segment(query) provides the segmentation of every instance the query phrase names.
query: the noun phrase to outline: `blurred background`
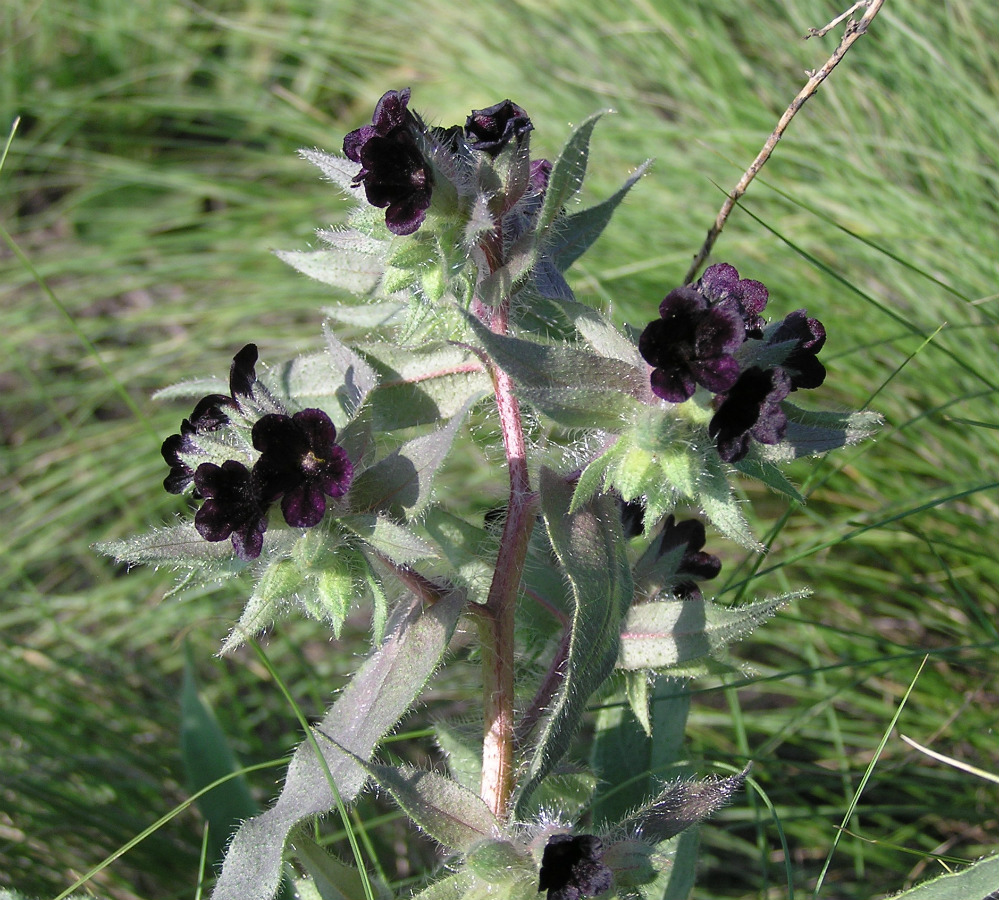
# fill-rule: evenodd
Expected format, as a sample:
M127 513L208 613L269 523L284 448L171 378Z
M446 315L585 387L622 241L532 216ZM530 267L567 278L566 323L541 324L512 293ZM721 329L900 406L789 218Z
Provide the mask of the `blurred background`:
M321 307L341 299L283 265L270 251L309 247L316 228L341 220L344 202L295 151L304 146L338 151L345 132L364 124L384 90L413 87L412 107L433 124L461 123L469 111L510 97L532 115L534 155L555 156L572 125L597 109L615 109L596 129L584 204L604 198L647 156L657 161L571 279L579 297L638 327L653 318L662 295L679 284L719 206L806 78L832 52L842 30L805 42L801 36L843 10L819 0L510 0L367 0L224 0L206 5L176 0L8 0L0 13L0 128L21 118L0 176L0 218L22 254L0 245L0 885L49 898L189 795L180 758L179 723L184 640L190 646L203 693L244 765L280 758L297 743L297 722L253 653L212 657L241 608L238 586L175 593L169 572L118 569L90 545L145 530L185 510L184 501L163 492L160 444L190 408L149 400L153 390L189 377L226 374L232 354L252 340L272 363L320 346ZM997 786L924 757L899 740L898 732L999 775L995 524L999 507L999 335L997 189L999 54L993 2L958 0L946 3L887 3L872 28L802 111L721 237L713 257L770 286L772 317L803 306L827 326L827 383L805 403L832 408L873 407L887 417L879 440L792 467L810 502L797 510L752 484L745 487L759 535L774 533L768 557L746 563L735 548L708 546L726 558L718 595L727 603L808 586L814 591L735 649L743 669L695 683L687 749L702 768L751 761L781 823L748 791L702 829L703 859L695 899L787 897L783 831L796 890L811 892L861 778L925 655L928 660L833 856L821 897L866 900L995 849ZM195 897L203 823L194 809L179 815L99 875L94 887L117 900ZM365 609L336 644L315 623L282 624L267 637L267 653L307 714L319 715L365 646ZM358 807L386 875L402 886L430 870L435 856L381 806ZM503 472L456 452L440 488L456 487L472 516L502 497ZM427 705L440 713L474 702L468 672L439 679ZM279 765L249 776L257 803L274 798L282 771Z

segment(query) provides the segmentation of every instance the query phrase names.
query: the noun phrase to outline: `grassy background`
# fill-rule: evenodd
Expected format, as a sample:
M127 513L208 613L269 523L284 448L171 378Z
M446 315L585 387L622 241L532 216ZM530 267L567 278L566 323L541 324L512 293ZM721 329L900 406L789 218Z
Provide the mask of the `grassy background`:
M56 296L47 296L7 247L0 248L0 520L4 528L0 589L0 884L49 897L187 796L177 748L183 637L192 645L207 694L244 764L268 761L294 746L296 724L253 656L210 658L241 605L233 592L190 591L161 603L172 582L166 573L115 571L89 544L142 530L184 507L161 490L160 443L187 410L149 402L152 390L182 378L223 371L241 344L256 340L266 361L316 346L325 290L285 268L268 251L308 245L315 227L337 221L342 203L294 153L302 145L337 149L345 131L363 124L384 89L412 85L415 108L437 123L462 122L468 110L510 96L532 114L536 154L554 154L574 123L599 107L617 110L597 130L587 199L603 197L648 155L658 160L574 278L580 298L611 306L619 321L647 322L664 292L679 283L722 198L715 185L732 185L804 79L830 53L835 37L804 43L799 36L836 14L836 4L772 0L466 1L227 0L214 4L109 0L10 0L0 13L0 124L23 117L0 181L1 219ZM810 584L815 590L738 649L753 667L736 687L698 682L688 739L691 757L740 765L748 758L779 812L798 892L811 891L854 791L924 654L930 655L900 720L899 731L989 771L998 772L996 663L999 568L994 549L997 512L997 76L996 26L989 0L958 0L945 4L888 3L874 26L800 115L723 235L714 256L769 284L775 316L804 305L827 325L829 378L815 403L878 408L888 420L880 441L794 468L811 501L782 524L755 580L733 551L726 556L726 600ZM869 899L940 869L932 854L968 860L996 845L996 787L920 756L893 734L836 852L822 897ZM787 897L778 829L749 793L702 830L705 854L696 898ZM201 823L188 811L101 874L101 889L114 898L194 897ZM308 713L318 713L352 662L353 647L330 645L316 627L298 623L274 631L268 653ZM374 829L390 877L416 875L424 861L391 822ZM749 488L762 534L785 513L779 500ZM454 465L455 485L475 484L487 505L497 482ZM273 797L280 768L253 776L259 801ZM461 703L461 686L443 681L434 702Z

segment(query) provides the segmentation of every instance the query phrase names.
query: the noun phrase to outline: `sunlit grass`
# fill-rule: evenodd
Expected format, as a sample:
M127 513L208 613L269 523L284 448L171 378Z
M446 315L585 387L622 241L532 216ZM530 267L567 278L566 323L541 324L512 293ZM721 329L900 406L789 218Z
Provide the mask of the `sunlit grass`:
M171 434L185 410L150 402L153 390L186 377L224 372L234 351L250 340L273 362L319 343L320 306L337 299L284 266L268 251L305 246L343 210L337 197L294 152L300 145L335 149L386 88L413 86L414 106L434 122L462 121L468 110L510 96L532 113L535 152L554 155L573 121L611 106L595 137L587 199L608 195L647 156L657 161L574 278L581 299L611 306L619 320L641 325L683 274L723 198L797 89L833 45L799 36L830 18L831 6L814 2L447 3L245 2L211 12L197 4L11 2L0 15L0 126L23 117L0 180L2 222L157 435ZM901 730L921 743L989 772L999 770L994 734L999 566L991 549L997 516L997 203L997 54L988 2L888 4L872 29L802 112L722 236L714 256L769 284L775 316L804 305L829 328L822 403L872 406L887 417L878 442L794 467L796 481L810 484L808 505L788 516L756 578L738 588L747 597L810 585L815 591L737 649L753 666L731 691L696 682L689 755L740 766L747 756L780 816L801 895L812 888L858 783L924 654L930 657L902 713ZM203 685L244 764L264 762L291 749L298 725L252 655L211 659L240 606L233 588L161 599L172 583L165 572L118 572L89 545L139 531L184 509L158 488L164 472L157 444L27 268L1 249L0 520L5 526L0 605L0 885L50 897L187 797L177 749L183 634L193 643ZM824 895L865 900L933 870L932 854L969 859L986 850L997 823L987 784L925 758L892 736L833 860ZM698 897L764 897L784 884L779 838L762 804L738 801L702 830L706 851ZM192 811L177 818L105 872L99 887L116 898L193 896L202 841ZM274 631L267 652L306 714L319 714L364 643L336 645L306 623ZM410 878L429 856L422 847L407 861L390 848L403 830L397 820L371 827L390 877ZM761 535L783 515L781 501L750 488ZM253 776L261 803L275 796L275 776ZM437 701L461 707L460 688L443 682ZM467 470L455 459L449 477L463 484Z

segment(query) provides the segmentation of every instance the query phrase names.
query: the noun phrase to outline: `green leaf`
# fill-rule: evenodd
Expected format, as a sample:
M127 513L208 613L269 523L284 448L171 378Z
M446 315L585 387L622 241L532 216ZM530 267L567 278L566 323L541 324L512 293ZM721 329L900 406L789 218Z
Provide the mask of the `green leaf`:
M551 230L543 252L551 257L560 271L564 272L582 255L592 246L609 222L614 212L631 188L647 171L653 161L647 160L628 178L620 189L607 199L582 211L557 219Z
M449 344L434 343L428 347L413 349L402 348L386 344L379 344L362 350L379 374L380 384L369 397L373 427L379 431L392 431L416 425L436 423L457 413L471 397L491 390L491 380L480 360L465 349Z
M979 900L990 900L995 897L999 880L999 855L980 860L964 870L939 876L901 893L892 895L892 900Z
M269 627L276 619L278 610L290 601L305 579L300 569L292 559L278 559L268 565L259 579L238 621L226 639L220 651L220 656L232 652L252 637Z
M427 542L403 525L399 524L384 516L371 514L355 514L341 517L338 522L382 554L398 563L403 564L435 556L435 551Z
M581 336L602 356L620 360L630 364L642 373L646 365L638 351L637 344L621 333L608 319L595 309L585 304L567 300L561 304L562 312L567 316Z
M734 464L735 468L744 474L763 482L767 487L788 497L798 503L805 503L804 498L790 481L786 477L777 465L767 460L760 458L752 453Z
M325 772L328 767L343 803L351 803L366 781L367 773L354 758L368 759L382 738L408 710L441 661L465 601L456 591L425 610L417 599L397 609L385 642L367 659L313 732L326 764L317 759L311 741L302 742L292 758L282 792L272 808L243 824L234 838L211 900L272 900L280 882L283 846L293 825L312 815L323 815L337 805Z
M415 825L448 850L464 852L483 839L495 837L499 832L499 822L479 795L456 782L433 772L409 766L366 765L367 769L379 786L390 794L394 801Z
M180 741L181 753L188 790L193 794L222 778L238 771L239 765L220 726L212 712L199 695L190 648L185 643L185 662L181 698L181 718ZM197 805L208 826L208 859L210 865L220 863L230 838L240 822L256 814L259 810L243 774L224 782L198 798Z
M635 812L620 824L623 830L642 834L644 839L659 842L673 837L706 817L728 803L734 793L740 789L745 779L746 771L737 775L726 777L714 777L701 780L678 780L667 785L651 803Z
M554 162L548 185L536 228L537 235L542 235L580 189L586 172L590 139L596 123L606 112L601 111L585 119L568 139L559 156Z
M796 592L735 607L727 607L705 599L675 599L637 604L628 611L622 628L618 667L627 670L662 670L715 654L728 644L749 634L791 600L807 596L807 592Z
M303 274L315 280L359 296L373 294L381 281L385 270L385 259L383 254L342 248L336 249L304 251L274 251L277 257Z
M349 495L352 508L355 512L383 512L396 519L407 520L417 516L430 501L434 476L446 458L455 436L469 409L479 399L477 395L468 400L446 425L429 434L412 439L390 454L361 473L353 482Z
M162 565L175 570L199 570L217 577L237 574L247 568L247 564L235 558L231 545L228 541L218 542L207 542L196 530L192 522L178 525L162 527L147 533L116 541L101 542L94 545L97 551L113 558L117 563Z
M698 482L697 499L700 503L705 514L716 528L730 539L755 552L761 552L765 549L753 536L749 526L742 512L740 502L734 495L724 464L713 450L703 455L705 465Z
M642 397L646 391L644 373L636 367L620 360L607 358L568 346L555 346L495 334L469 314L466 319L483 347L495 361L516 383L522 398L553 420L568 427L583 427L619 430L623 420L642 405L634 398Z
M343 156L329 153L318 149L303 149L298 151L300 157L306 160L319 168L327 179L338 186L348 195L355 196L355 190L353 186L353 180L361 169L360 165Z
M614 500L605 496L595 498L574 513L569 512L574 487L552 471L542 468L539 478L541 505L551 545L570 584L573 602L569 650L562 681L552 703L552 708L530 759L526 782L518 799L518 814L527 807L531 794L563 757L580 725L589 697L612 672L619 650L619 635L622 618L632 599L633 588L619 514Z
M311 886L319 900L366 900L363 882L357 869L344 863L317 844L315 840L302 829L296 829L290 840L295 855L311 878Z
M813 455L856 443L872 435L883 422L883 417L876 413L867 411L848 413L820 412L803 410L784 400L782 406L789 419L784 439L778 444L773 446L760 445L759 452L764 459L773 462L786 462L799 457Z
M524 880L537 878L537 868L529 852L508 841L482 841L467 854L466 860L469 870L475 873L478 877L491 884L500 884L515 879Z
M482 724L480 716L480 720L465 726L452 720L447 722L438 721L434 723L435 740L446 759L449 772L454 780L469 790L478 791L481 780L481 756Z
M525 805L525 811L528 818L546 817L560 821L575 821L590 804L597 786L597 778L591 772L573 769L562 766L559 770L548 775L542 780Z
M496 539L482 528L473 525L437 506L427 510L422 521L423 527L441 549L449 567L447 577L466 588L472 602L485 603L493 571L491 563L496 554Z

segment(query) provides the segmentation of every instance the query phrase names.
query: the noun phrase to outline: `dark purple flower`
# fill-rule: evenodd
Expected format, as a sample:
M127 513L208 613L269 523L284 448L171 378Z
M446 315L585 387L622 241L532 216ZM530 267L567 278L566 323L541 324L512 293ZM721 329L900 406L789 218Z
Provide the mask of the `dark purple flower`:
M766 306L769 297L767 288L760 282L748 279L740 279L736 267L726 263L712 265L707 268L696 286L698 291L705 296L713 306L727 306L735 310L743 320L748 336L761 337L765 323L760 314Z
M254 467L254 472L261 485L263 497L269 502L281 497L281 507L286 522L293 527L311 527L319 523L325 513L326 497L339 498L347 492L353 475L353 467L344 449L336 444L336 428L326 413L318 409L306 409L291 416L276 414L265 415L255 423L252 432L253 446L262 453Z
M703 523L696 519L685 520L679 523L675 523L675 518L671 513L665 521L659 552L662 556L683 546L683 555L674 574L693 576L702 580L709 580L715 578L721 570L721 562L719 558L702 550L706 540L706 533ZM700 599L701 593L695 582L690 579L684 579L673 586L673 595L686 599Z
M473 110L466 120L465 133L470 149L482 151L493 157L497 156L512 138L518 141L534 127L525 110L508 99L489 107L481 110Z
M613 877L611 869L602 862L602 842L596 836L588 835L555 834L549 839L543 852L538 892L547 890L547 900L578 900L582 897L595 897L611 888Z
M790 374L792 391L802 388L811 389L820 386L825 379L826 369L816 356L826 341L826 332L824 326L816 318L808 318L806 309L799 309L789 314L767 338L767 343L774 344L793 340L798 343L781 365Z
M709 424L709 435L715 439L719 455L727 462L737 462L748 453L751 437L764 444L776 444L783 438L787 424L787 417L780 405L791 390L791 377L780 367L768 370L753 367L743 372L736 383L724 396Z
M744 342L745 332L743 321L735 310L725 306L711 307L705 298L692 287L682 287L670 292L660 304L660 318L647 326L639 338L639 350L644 359L654 368L651 377L652 391L659 397L673 403L683 402L691 397L699 384L714 392L724 392L734 385L739 376L739 365L732 354Z
M373 115L372 124L346 134L343 144L344 154L353 161L361 164L361 169L353 181L354 185L364 184L367 201L375 207L386 208L385 221L389 230L398 235L409 235L422 225L430 205L433 186L433 171L417 145L413 132L421 126L407 107L411 90L407 88L402 91L388 91L380 98Z
M231 538L233 548L240 559L249 560L257 558L261 553L263 536L267 526L267 505L262 499L256 479L247 467L236 460L227 460L220 466L213 463L201 463L194 474L194 482L198 493L206 499L195 515L195 528L206 541L216 542Z
M165 490L180 495L193 480L194 472L180 454L198 450L192 439L194 435L215 431L230 421L225 408L240 408L240 397L251 397L256 378L254 369L258 356L256 344L247 344L236 354L231 365L229 381L230 395L214 394L208 395L199 400L190 417L182 421L179 434L170 435L161 446L161 454L170 467L170 472L163 482Z

